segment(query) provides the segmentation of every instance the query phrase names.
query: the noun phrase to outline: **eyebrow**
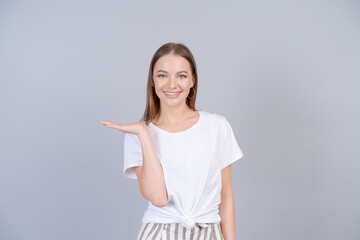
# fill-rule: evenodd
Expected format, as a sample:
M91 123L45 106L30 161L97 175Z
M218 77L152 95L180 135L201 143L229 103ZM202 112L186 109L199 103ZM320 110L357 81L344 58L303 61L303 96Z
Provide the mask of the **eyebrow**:
M168 72L163 70L159 70L156 72L161 72L168 73ZM187 73L187 72L183 70L183 71L176 72L179 73L183 72Z

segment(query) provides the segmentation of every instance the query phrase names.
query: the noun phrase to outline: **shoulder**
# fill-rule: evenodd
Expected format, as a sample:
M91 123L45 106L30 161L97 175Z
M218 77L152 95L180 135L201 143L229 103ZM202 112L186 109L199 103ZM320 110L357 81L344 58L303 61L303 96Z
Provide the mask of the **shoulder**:
M225 116L217 113L213 113L205 111L201 111L202 115L206 120L206 121L214 123L214 124L223 125L227 120Z

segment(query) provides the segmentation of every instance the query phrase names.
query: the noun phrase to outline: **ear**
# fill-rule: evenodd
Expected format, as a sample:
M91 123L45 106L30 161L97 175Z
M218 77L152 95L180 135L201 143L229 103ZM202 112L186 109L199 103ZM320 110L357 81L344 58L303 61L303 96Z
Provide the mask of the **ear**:
M193 82L192 88L195 84L195 82L196 78L194 73L193 75L193 80L192 78Z

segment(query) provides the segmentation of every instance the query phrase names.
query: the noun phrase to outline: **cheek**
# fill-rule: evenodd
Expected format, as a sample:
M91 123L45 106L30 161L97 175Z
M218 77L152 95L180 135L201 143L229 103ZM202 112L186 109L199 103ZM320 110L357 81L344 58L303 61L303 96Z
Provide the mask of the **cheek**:
M190 89L191 87L191 83L192 85L191 81L187 81L182 84L182 85L184 89Z
M159 89L160 88L162 88L165 82L166 81L158 80L160 79L155 79L154 81L155 87Z

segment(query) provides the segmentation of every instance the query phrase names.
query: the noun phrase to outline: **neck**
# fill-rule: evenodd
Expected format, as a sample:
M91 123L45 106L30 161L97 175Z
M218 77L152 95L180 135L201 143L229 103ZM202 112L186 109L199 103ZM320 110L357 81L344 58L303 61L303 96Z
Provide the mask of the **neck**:
M173 107L175 108L167 107L160 107L160 109L157 119L156 117L156 122L158 122L164 124L177 124L182 122L188 118L189 118L189 114L193 112L194 110L190 108L185 104L185 106L179 107Z

